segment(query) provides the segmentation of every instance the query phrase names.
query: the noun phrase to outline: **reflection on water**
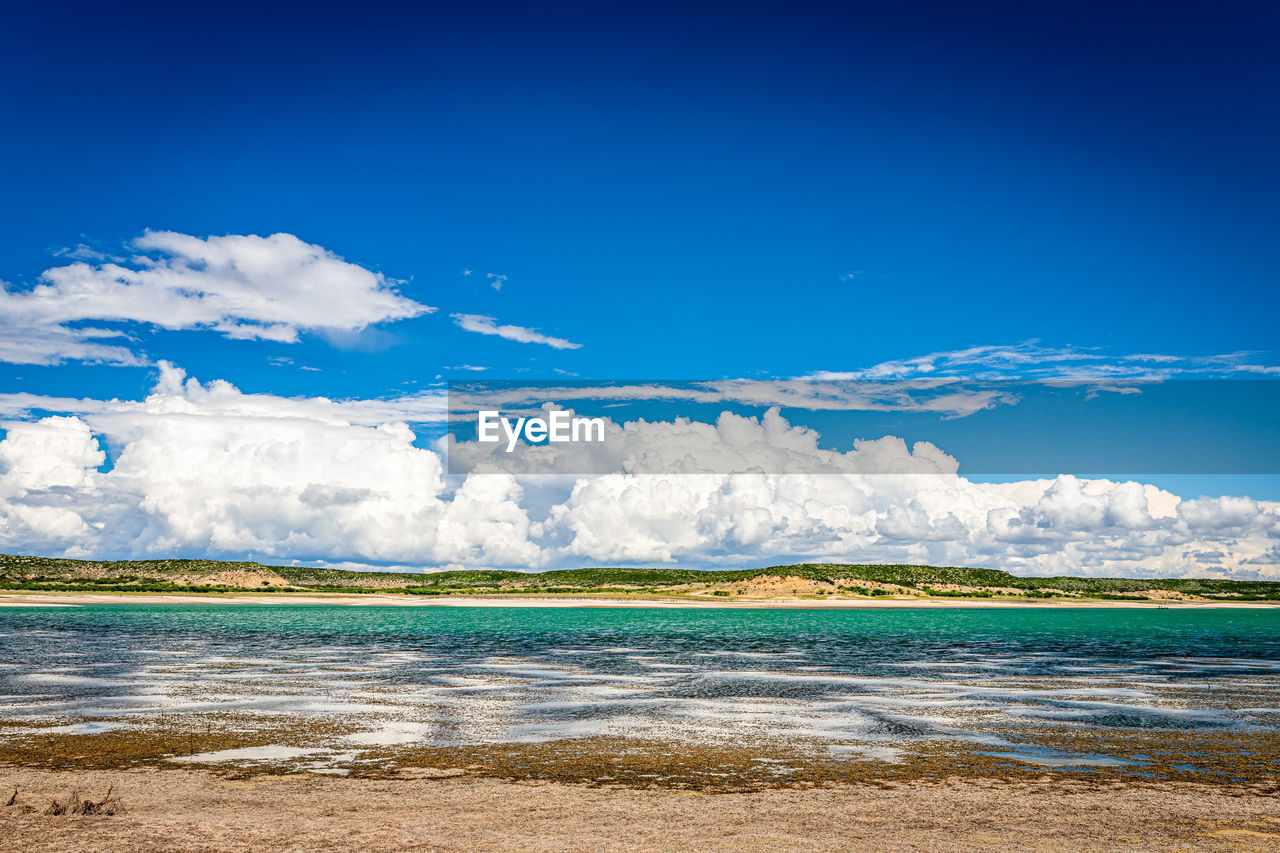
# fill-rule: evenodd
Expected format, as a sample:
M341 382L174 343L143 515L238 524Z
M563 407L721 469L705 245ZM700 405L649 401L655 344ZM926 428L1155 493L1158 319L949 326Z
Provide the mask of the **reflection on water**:
M954 741L980 746L984 755L1051 767L1119 766L1136 759L1094 754L1065 755L1013 748L1023 730L1280 730L1280 610L1229 611L1027 610L832 611L387 608L213 605L0 609L0 721L50 732L85 734L118 730L164 715L291 716L344 725L328 750L281 745L186 756L188 761L325 760L367 747L538 742L591 737L676 742L806 741L853 760L896 761L912 743Z

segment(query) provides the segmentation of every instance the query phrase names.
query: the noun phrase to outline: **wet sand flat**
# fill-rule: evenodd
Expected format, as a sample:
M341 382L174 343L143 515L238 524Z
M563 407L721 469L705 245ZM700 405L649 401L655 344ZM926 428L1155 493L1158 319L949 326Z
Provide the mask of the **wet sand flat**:
M737 850L974 851L995 849L1097 851L1265 851L1280 846L1280 797L1255 789L1176 783L1150 785L1047 782L998 783L971 780L895 785L850 785L717 794L465 778L351 779L306 775L230 778L198 770L144 770L84 772L0 769L5 800L16 787L16 804L0 807L0 830L8 849L29 851L456 850ZM124 808L114 816L41 815L52 799L65 799L72 788L99 798L110 786Z

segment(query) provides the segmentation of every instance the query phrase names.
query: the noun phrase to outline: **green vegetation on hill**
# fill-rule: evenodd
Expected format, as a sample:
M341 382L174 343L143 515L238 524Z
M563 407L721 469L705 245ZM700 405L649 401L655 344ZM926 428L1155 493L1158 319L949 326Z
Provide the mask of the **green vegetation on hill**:
M385 592L425 595L472 594L594 594L714 595L723 597L769 594L768 583L808 584L802 589L792 589L792 594L905 595L988 598L997 596L1041 598L1076 597L1116 600L1146 600L1152 594L1238 600L1280 600L1280 583L1213 579L1157 579L1058 577L1021 577L993 569L904 565L808 564L737 570L587 568L530 573L493 570L467 570L426 573L375 572L203 560L91 561L0 555L0 589L26 590L167 592L292 591L366 593Z

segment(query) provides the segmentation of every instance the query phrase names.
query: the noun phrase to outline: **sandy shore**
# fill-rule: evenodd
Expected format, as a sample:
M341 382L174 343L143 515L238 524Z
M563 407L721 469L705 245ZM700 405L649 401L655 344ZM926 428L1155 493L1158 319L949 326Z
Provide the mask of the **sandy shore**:
M65 606L130 603L143 604L300 604L354 606L451 607L587 607L758 609L1006 608L1136 608L1151 609L1278 608L1279 602L1179 601L1038 600L935 598L900 598L816 599L803 598L731 599L646 597L640 596L623 598L562 595L531 596L491 595L422 596L401 594L283 593L204 593L200 594L130 593L68 593L34 591L0 593L0 607Z
M6 849L30 851L89 851L606 850L610 851L717 850L986 851L992 849L1098 851L1264 851L1280 846L1280 799L1273 795L1187 784L1120 786L1054 782L1005 783L963 782L885 786L860 785L723 794L521 783L463 777L380 780L306 776L257 776L239 780L191 770L145 770L72 773L0 768L0 829ZM110 786L124 808L113 816L44 815L51 800L67 801L71 790L100 799ZM1 805L16 787L15 805Z

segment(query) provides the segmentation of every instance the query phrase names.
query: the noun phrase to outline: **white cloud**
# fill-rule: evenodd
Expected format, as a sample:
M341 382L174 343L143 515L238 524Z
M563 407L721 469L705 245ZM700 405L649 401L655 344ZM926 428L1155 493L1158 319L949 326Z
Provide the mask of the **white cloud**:
M582 345L565 339L548 336L530 328L507 324L499 325L494 317L484 315L455 313L450 316L459 327L467 331L488 335L494 335L515 342L544 344L557 349L579 349Z
M288 234L197 237L166 231L148 231L130 244L139 253L128 260L82 261L44 271L37 286L24 290L0 288L0 324L10 341L0 347L0 358L19 363L54 364L70 359L122 364L145 363L145 359L128 348L95 343L98 339L120 336L120 332L73 326L84 321L141 323L167 329L212 329L230 338L296 342L301 329L335 333L356 331L377 323L413 317L436 310L401 296L387 277L348 262L329 251Z
M99 531L91 527L81 508L86 503L92 504L99 497L101 476L96 470L106 459L85 423L76 418L48 417L39 422L11 427L0 447L0 541L17 544L28 543L32 546L73 554L95 540Z
M0 551L79 556L208 556L364 564L539 567L618 563L739 566L803 560L992 566L1020 573L1169 576L1198 575L1280 578L1280 504L1241 497L1184 500L1148 484L1062 477L1000 484L977 484L955 474L955 460L930 445L908 446L892 436L824 451L814 431L790 424L776 410L756 419L724 413L713 424L688 421L618 423L619 443L601 449L614 471L603 475L532 478L503 473L447 477L438 450L424 448L408 421L437 421L444 415L441 391L390 400L333 400L248 394L223 381L200 383L167 364L146 399L100 401L13 395L0 399L0 409L12 416L0 445ZM104 446L111 446L115 464L103 471ZM800 473L762 474L767 465ZM913 475L875 473L916 469Z
M80 488L93 485L94 470L105 462L105 455L97 446L86 424L75 417L47 417L35 424L24 424L10 428L8 436L0 445L0 463L5 469L4 485L8 496L52 488Z
M0 457L0 550L82 555L127 554L138 556L197 554L438 565L466 560L488 565L538 566L542 555L526 534L529 522L517 500L521 491L512 479L492 477L463 482L450 498L438 454L415 446L415 433L395 416L401 406L375 401L338 402L244 394L224 381L201 384L166 366L153 392L144 401L80 401L80 414L6 423ZM117 450L111 470L101 472L103 439Z

